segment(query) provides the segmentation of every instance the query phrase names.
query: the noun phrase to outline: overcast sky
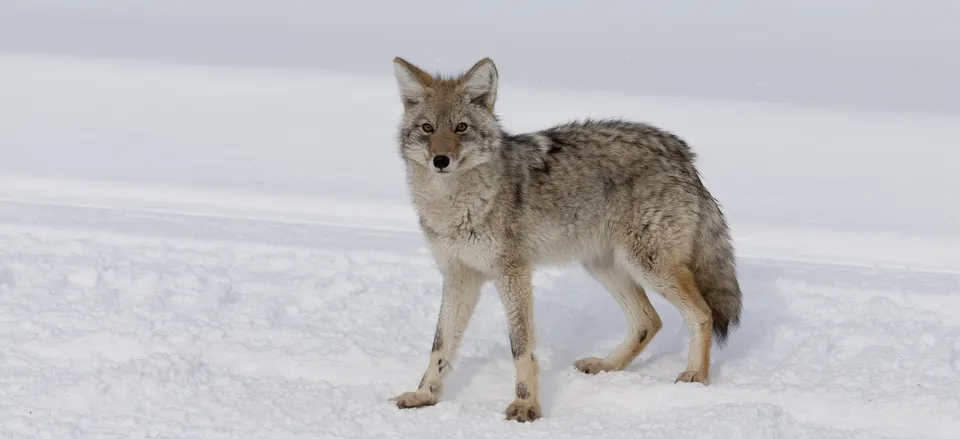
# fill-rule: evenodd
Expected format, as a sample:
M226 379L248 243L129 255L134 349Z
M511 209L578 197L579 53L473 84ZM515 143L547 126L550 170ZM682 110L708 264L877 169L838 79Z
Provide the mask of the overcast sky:
M0 5L0 51L135 57L202 63L319 68L380 75L391 75L390 59L398 54L431 70L463 70L482 56L491 56L499 64L503 81L563 88L605 89L621 93L769 100L809 105L915 111L960 111L960 0L812 0L790 3L765 0L688 1L678 2L628 0L548 1L486 0L482 2L427 1L189 0L4 0Z

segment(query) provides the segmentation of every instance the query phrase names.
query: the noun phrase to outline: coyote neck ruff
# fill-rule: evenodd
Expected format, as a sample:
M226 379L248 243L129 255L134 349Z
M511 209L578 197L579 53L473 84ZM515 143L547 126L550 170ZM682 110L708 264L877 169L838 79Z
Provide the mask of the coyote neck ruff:
M496 168L501 164L497 162L489 162L467 169L460 169L451 175L438 174L419 163L407 162L411 197L421 222L421 226L432 235L439 237L455 238L464 234L477 233L489 226L490 215L495 207L495 201L503 188Z
M459 259L476 270L488 272L496 269L495 260L503 250L504 243L498 239L496 231L503 225L504 216L499 207L503 205L502 199L505 195L501 175L502 162L496 159L468 169L459 169L451 175L439 174L417 163L408 163L409 183L413 204L418 214L420 225L428 240L428 244L440 260Z
M404 110L397 137L399 151L406 164L408 187L425 237L443 279L441 304L428 365L416 390L393 398L400 409L436 405L483 285L492 282L504 304L511 352L515 363L515 399L506 409L506 419L530 422L541 417L533 308L532 272L537 264L579 262L617 301L625 315L629 332L623 342L605 357L589 357L576 361L575 368L588 374L624 370L663 326L645 291L649 288L663 295L680 312L691 335L686 369L675 380L708 384L712 335L721 345L740 320L741 298L730 234L720 207L700 180L692 150L681 138L650 125L620 120L570 122L531 133L509 135L502 130L494 113L499 77L492 60L483 59L457 78L438 78L397 57L394 69Z

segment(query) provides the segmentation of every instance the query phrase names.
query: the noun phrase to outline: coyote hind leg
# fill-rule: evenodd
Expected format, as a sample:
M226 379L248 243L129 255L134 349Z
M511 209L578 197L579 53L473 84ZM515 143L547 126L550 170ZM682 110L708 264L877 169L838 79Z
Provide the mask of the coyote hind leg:
M624 312L628 326L628 333L625 340L612 352L604 358L589 357L576 361L575 367L583 373L591 374L623 370L640 354L662 327L662 322L658 314L650 302L643 288L622 268L616 265L612 257L584 262L584 267L616 300Z
M661 293L669 302L679 310L690 331L691 339L689 347L687 369L677 377L676 382L697 382L708 385L710 368L711 337L713 322L711 311L697 286L690 268L685 263L667 263L663 258L647 256L641 253L627 254L626 259L631 267L631 273L637 282L646 282Z

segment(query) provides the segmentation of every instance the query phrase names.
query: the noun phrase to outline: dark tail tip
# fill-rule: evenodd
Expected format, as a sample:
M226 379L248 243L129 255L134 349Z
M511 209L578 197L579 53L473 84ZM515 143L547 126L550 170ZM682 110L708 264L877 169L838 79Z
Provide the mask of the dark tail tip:
M718 346L722 348L724 347L727 341L729 332L731 328L736 326L738 322L731 322L727 316L716 310L712 310L713 329L713 334Z

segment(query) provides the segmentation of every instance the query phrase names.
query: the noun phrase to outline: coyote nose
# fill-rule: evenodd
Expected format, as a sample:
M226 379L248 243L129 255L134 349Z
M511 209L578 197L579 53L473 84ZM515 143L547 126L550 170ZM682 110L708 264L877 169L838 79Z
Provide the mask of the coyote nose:
M448 156L442 155L438 155L433 158L433 165L439 169L443 169L450 165L450 160Z

